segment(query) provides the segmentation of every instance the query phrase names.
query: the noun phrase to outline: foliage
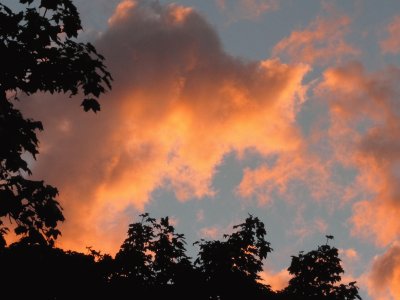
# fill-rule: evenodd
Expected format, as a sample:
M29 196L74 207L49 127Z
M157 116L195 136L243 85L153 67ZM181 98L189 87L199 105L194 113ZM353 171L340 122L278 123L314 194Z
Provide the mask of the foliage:
M250 215L243 223L232 228L238 230L230 235L224 234L225 241L208 241L202 240L198 242L200 249L195 265L199 268L204 277L206 287L211 293L210 297L217 298L228 299L236 295L240 292L244 292L254 299L263 291L267 291L269 288L258 282L259 278L259 273L262 269L263 261L272 250L270 243L265 240L266 232L264 225L259 219Z
M300 252L298 256L292 256L292 261L288 271L293 277L289 282L288 286L283 293L288 296L295 297L294 299L341 299L346 300L361 299L358 294L358 289L354 281L347 285L339 284L341 280L341 275L344 271L341 265L341 261L338 255L338 249L329 245L327 244L318 247L317 250L313 250L307 253ZM334 238L331 236L327 236L328 239Z
M193 268L189 259L186 254L184 235L176 233L174 227L170 225L168 217L162 218L158 221L146 213L141 215L141 221L129 225L128 235L115 257L115 267L110 273L111 283L119 292L122 296L129 288L135 287L139 291L145 292L153 297L172 295L176 298L179 292L192 283L187 280L193 276Z
M4 233L8 230L3 221L7 217L16 222L15 233L22 236L26 243L37 244L53 244L60 232L56 229L57 223L64 220L61 207L56 199L58 193L57 189L40 181L28 180L26 175L31 174L28 164L22 155L28 154L35 158L38 153L38 140L35 132L44 129L41 122L24 118L20 111L14 107L13 101L18 100L18 93L29 95L37 92L66 93L72 96L82 91L84 95L82 105L85 111L91 110L95 112L101 109L96 99L109 88L112 78L103 63L104 59L90 43L80 43L75 40L81 28L80 18L76 8L70 0L20 0L23 9L16 13L0 2L0 64L2 68L0 76L0 247L5 245Z
M34 245L14 244L0 252L0 260L2 268L0 275L0 279L2 286L1 290L3 298L24 299L91 299L94 293L100 294L102 289L106 289L105 285L97 273L95 262L91 256L72 251L66 251L44 245Z
M151 268L152 260L152 256L149 251L154 237L153 226L155 222L155 219L149 217L148 214L143 214L141 222L133 223L129 225L128 236L121 246L119 251L116 255L115 259L118 270L116 274L114 274L114 278L126 278L141 284L152 281L154 278L154 274Z
M152 299L270 299L301 300L305 299L334 300L360 299L355 282L345 285L340 283L342 270L337 249L328 245L321 246L316 250L294 256L288 270L293 276L287 288L276 293L258 281L263 261L272 250L269 243L265 240L266 232L263 223L257 218L250 216L241 224L234 226L234 232L224 236L224 241L199 241L200 250L194 264L186 254L184 235L176 233L167 216L159 220L152 218L146 213L141 215L141 221L129 225L128 234L115 258L88 247L88 254L62 250L44 245L35 245L18 242L0 250L0 264L2 268L0 279L3 294L12 295L17 299L31 298L36 299L124 299L139 295ZM21 289L15 289L15 284L25 287Z
M31 0L20 0L20 3L26 5L25 10L15 13L4 5L0 3L0 46L2 71L0 75L1 92L12 91L21 91L29 95L38 91L76 94L81 88L85 96L82 106L87 110L99 111L100 106L96 99L104 92L106 87L110 88L111 77L103 64L103 58L90 43L81 43L74 41L82 27L77 9L70 0L43 0L39 1Z
M177 284L181 282L183 278L182 273L189 270L191 267L190 261L186 254L185 244L186 244L184 235L175 233L175 229L169 222L169 217L160 218L160 222L154 224L155 231L155 238L148 249L154 253L154 258L152 265L155 275L155 285L165 286L171 284Z

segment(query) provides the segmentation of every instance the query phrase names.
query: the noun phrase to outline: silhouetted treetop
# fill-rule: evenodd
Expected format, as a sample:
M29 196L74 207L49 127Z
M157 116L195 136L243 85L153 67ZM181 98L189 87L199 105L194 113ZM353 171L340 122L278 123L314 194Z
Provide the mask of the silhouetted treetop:
M154 258L152 266L155 273L156 284L163 285L179 283L183 276L191 267L191 263L186 254L185 242L185 238L183 234L179 234L175 232L175 228L170 224L168 216L160 219L160 223L154 223L155 233L154 239L149 248L154 254Z
M174 227L170 225L168 217L161 218L159 222L146 213L141 215L142 219L141 222L133 223L129 225L128 236L121 246L120 250L116 255L116 261L118 270L114 277L131 278L139 282L145 281L160 285L166 285L178 282L178 277L182 271L191 266L189 259L186 255L185 242L184 235L175 233Z
M327 243L307 253L300 252L298 256L292 256L291 266L287 269L293 277L289 282L288 287L284 290L284 294L293 297L289 299L341 299L346 300L361 299L358 293L358 288L353 281L347 285L343 284L339 284L341 280L341 275L344 273L338 253L338 249L329 245ZM333 239L333 236L327 236L327 239Z
M272 249L269 242L265 241L266 233L264 225L258 218L251 215L241 224L232 227L237 230L230 235L224 234L225 241L206 241L202 239L199 243L200 247L199 256L195 262L207 273L219 272L223 271L232 272L239 272L253 279L259 279L258 272L262 271L263 260Z
M252 299L257 299L263 295L270 293L269 287L257 282L260 278L259 273L262 271L263 261L272 250L270 243L266 241L266 231L263 223L256 217L250 215L243 223L232 227L236 231L229 235L225 233L223 241L206 241L203 239L195 243L200 245L198 257L195 261L195 266L203 273L206 289L210 295L211 299L231 299L243 293Z
M129 225L128 234L115 258L87 246L88 254L59 249L46 245L30 244L18 242L0 249L0 280L3 294L11 294L18 299L130 299L136 296L149 299L208 299L295 300L350 300L361 299L355 282L341 284L341 277L343 273L337 249L326 244L307 253L301 252L296 256L292 256L292 263L288 269L292 276L288 286L281 291L272 291L268 285L260 283L259 273L262 269L263 261L272 250L269 243L265 240L266 232L263 223L257 218L250 216L241 224L234 226L234 232L224 236L223 240L199 241L200 250L194 267L186 254L184 234L177 234L168 217L156 219L147 213L140 215L141 219ZM25 288L15 289L16 282Z
M148 214L141 214L142 219L141 222L133 223L129 225L128 236L120 247L120 249L115 258L118 270L114 277L130 278L140 283L147 281L152 281L154 278L154 274L151 268L152 260L152 256L149 251L154 237L153 226L156 220L154 218L150 218Z

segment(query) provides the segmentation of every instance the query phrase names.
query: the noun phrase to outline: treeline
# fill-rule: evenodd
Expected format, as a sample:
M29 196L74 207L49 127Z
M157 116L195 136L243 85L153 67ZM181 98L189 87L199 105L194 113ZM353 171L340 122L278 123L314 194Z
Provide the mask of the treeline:
M23 239L21 241L0 249L0 282L2 295L14 299L249 299L361 299L354 281L346 285L341 283L341 276L344 272L338 256L338 249L329 245L328 240L332 236L327 236L327 243L308 253L300 252L297 256L293 256L288 270L292 277L287 287L280 291L273 291L270 286L261 282L259 274L262 270L263 262L272 249L266 238L266 231L262 222L257 217L249 216L243 223L233 227L233 233L224 235L222 240L201 240L195 243L199 246L199 252L194 260L187 256L184 235L177 233L167 217L157 220L143 213L140 222L130 224L127 237L114 257L89 248L87 254L55 248L47 244L33 243Z

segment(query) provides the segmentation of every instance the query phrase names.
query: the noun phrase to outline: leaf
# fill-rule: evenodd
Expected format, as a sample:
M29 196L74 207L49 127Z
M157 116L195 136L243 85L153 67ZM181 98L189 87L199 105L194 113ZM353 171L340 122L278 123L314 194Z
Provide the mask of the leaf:
M26 227L24 226L20 226L22 225L18 226L14 229L14 231L17 235L26 234L28 231Z
M100 111L100 106L99 102L96 99L90 98L86 99L84 99L81 105L82 106L83 106L85 112L91 110L96 113L98 111Z
M23 4L27 4L26 3L30 4L35 0L21 0L19 1Z
M56 10L58 5L58 1L52 0L41 0L40 8L41 7L48 9L55 10Z

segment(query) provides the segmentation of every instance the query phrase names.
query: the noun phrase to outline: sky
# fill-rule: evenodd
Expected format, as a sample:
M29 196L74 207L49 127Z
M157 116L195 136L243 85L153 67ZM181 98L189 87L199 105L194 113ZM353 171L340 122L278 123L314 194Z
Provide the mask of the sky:
M32 164L33 176L58 187L66 221L61 225L62 237L56 242L59 247L83 251L87 245L114 255L123 241L129 224L138 220L138 214L148 212L154 217L170 216L178 232L186 234L190 256L198 250L191 243L201 238L217 240L252 213L265 223L273 251L267 258L262 276L275 289L284 288L290 277L287 271L291 257L302 250L309 251L326 242L325 235L330 234L336 237L330 244L338 248L345 271L344 282L357 281L364 299L385 300L400 299L400 63L400 2L396 0L323 1L319 0L211 0L197 1L95 0L91 1L75 0L84 25L80 40L92 42L106 58L106 63L114 78L113 89L101 98L102 111L98 114L82 112L80 98L70 99L62 95L35 95L23 103L24 115L42 121L45 129L40 135L40 156Z

